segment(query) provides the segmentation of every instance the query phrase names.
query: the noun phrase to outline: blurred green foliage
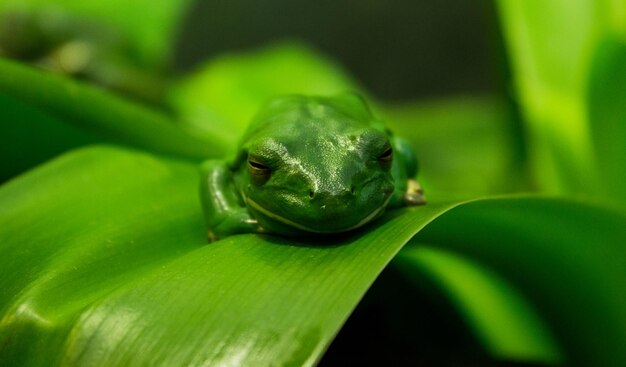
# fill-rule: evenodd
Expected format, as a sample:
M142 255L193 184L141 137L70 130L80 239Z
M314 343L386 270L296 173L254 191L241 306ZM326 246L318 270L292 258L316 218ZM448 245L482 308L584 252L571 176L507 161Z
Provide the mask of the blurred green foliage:
M301 44L293 43L276 44L253 53L222 55L201 66L200 70L190 74L172 86L168 100L174 110L188 122L203 125L208 129L228 132L233 143L243 134L248 123L263 103L278 95L304 93L319 95L333 95L349 90L362 90L340 67L328 59Z
M142 0L132 2L115 0L105 2L94 0L73 1L69 0L1 0L0 7L3 28L2 47L7 52L13 51L28 55L40 55L66 42L80 40L92 43L95 48L110 48L112 52L123 53L119 55L142 67L163 70L170 60L171 50L178 26L186 10L190 4L189 0L175 1L161 1L157 2ZM30 50L25 50L25 46L29 46Z
M624 145L608 136L623 136L623 123L619 121L619 111L613 110L615 120L607 124L607 115L599 116L611 101L622 98L623 94L613 83L623 79L624 70L619 70L619 51L606 51L609 46L617 50L626 37L626 4L622 1L607 0L570 2L561 0L545 1L520 1L498 0L502 27L509 51L512 70L528 133L534 180L543 192L603 197L608 201L623 201L623 197L613 197L618 192L605 188L614 185L615 172L605 177L604 163L599 165L597 161L620 160L626 154ZM612 78L609 83L600 82L597 78ZM607 145L613 151L606 156ZM599 135L609 141L598 140Z
M198 65L195 71L174 78L169 68L177 33L191 2L4 1L0 1L0 53L11 60L0 59L0 157L0 233L0 365L107 365L154 364L307 365L347 360L331 346L328 360L321 356L368 288L399 251L391 265L407 282L401 293L440 300L445 307L440 316L460 319L452 329L436 324L427 333L452 333L473 350L461 355L481 362L508 361L545 364L626 365L626 299L623 295L626 227L626 6L622 1L496 1L499 19L515 92L511 96L497 93L389 103L378 99L335 61L303 43L290 42L216 56ZM205 157L225 157L233 152L239 136L259 106L274 95L287 93L332 94L346 90L357 90L371 100L376 114L414 146L420 159L420 177L431 203L424 207L394 211L375 224L355 233L312 239L249 235L233 236L206 247L197 194L196 164ZM397 284L376 283L356 310L381 303L405 305L407 296L375 291ZM396 354L415 354L421 341L418 326L400 332L409 351L391 348ZM429 311L420 305L414 310L383 315L386 324L407 325L413 314ZM361 348L363 360L394 343L396 336L380 333L373 348ZM528 191L562 196L556 199L510 195ZM456 350L445 334L435 350ZM354 316L340 334L350 335ZM360 328L379 330L365 319ZM519 121L524 123L525 137L520 137Z

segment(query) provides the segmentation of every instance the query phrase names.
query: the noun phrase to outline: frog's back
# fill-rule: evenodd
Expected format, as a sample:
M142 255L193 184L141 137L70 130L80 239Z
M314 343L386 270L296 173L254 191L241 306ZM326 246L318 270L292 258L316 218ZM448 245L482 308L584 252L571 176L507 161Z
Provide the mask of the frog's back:
M279 139L288 137L297 139L312 136L320 137L347 134L369 128L383 129L382 125L376 121L368 107L361 97L355 94L345 94L334 97L319 97L296 95L291 95L277 98L269 102L256 116L250 124L242 140L242 145L245 146L253 140L265 138Z

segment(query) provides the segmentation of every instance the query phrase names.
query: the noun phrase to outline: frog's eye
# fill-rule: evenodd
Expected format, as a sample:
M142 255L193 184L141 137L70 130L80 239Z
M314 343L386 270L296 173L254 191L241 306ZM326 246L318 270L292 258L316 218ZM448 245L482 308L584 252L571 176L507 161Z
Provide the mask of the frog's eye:
M378 158L378 160L383 169L390 169L392 164L393 158L393 150L391 146L387 146L385 150L383 152Z
M265 183L269 179L271 175L271 169L267 166L261 163L257 160L249 156L248 163L248 169L250 176L251 181L256 184L260 185Z

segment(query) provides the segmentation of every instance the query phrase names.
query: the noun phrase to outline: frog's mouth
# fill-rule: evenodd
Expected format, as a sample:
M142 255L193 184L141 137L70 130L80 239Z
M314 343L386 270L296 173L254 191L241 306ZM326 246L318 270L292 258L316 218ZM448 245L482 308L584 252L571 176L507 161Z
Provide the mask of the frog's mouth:
M327 229L329 230L312 228L296 222L270 211L248 197L245 197L246 202L249 206L272 219L301 230L316 233L325 234L349 231L355 229L364 225L372 220L382 213L392 196L389 196L381 205L381 206L375 209L369 214L357 223L356 224L345 228L335 229Z

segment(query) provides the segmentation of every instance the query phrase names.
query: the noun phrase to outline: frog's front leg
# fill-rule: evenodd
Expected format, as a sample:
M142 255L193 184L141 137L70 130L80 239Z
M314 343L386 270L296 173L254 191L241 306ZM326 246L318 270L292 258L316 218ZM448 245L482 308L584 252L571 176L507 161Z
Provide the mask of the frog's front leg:
M201 174L200 195L203 209L208 230L208 238L210 242L233 234L240 233L261 232L262 230L255 219L251 218L246 208L243 204L234 186L232 177L232 173L225 162L216 160L209 160L202 164Z
M394 135L391 139L394 150L394 163L392 166L392 174L396 182L396 188L390 202L391 206L414 205L422 205L426 203L423 189L415 178L417 174L418 168L417 159L413 150L408 141Z

